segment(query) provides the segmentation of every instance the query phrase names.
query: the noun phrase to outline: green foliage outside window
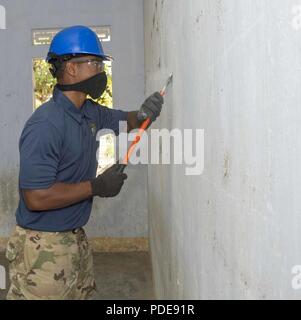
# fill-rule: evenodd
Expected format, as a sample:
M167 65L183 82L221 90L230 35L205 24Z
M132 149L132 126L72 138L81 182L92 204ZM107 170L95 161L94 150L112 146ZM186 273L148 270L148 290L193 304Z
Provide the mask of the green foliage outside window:
M45 102L50 99L52 95L53 89L56 83L56 81L52 76L49 70L49 64L45 60L41 59L36 59L33 61L34 83L34 87L35 109ZM110 64L105 64L105 70L107 74L108 80L107 86L106 90L100 99L94 100L95 101L102 105L112 108L112 68Z
M33 61L34 83L34 109L36 109L51 98L53 93L53 89L56 83L56 79L53 78L49 70L49 64L45 60L41 59L36 59ZM101 146L101 151L99 159L99 169L98 174L105 170L105 168L111 165L114 161L114 141L112 135L108 135L101 137L100 142ZM101 105L111 108L113 107L112 96L112 68L111 64L105 64L105 69L108 79L107 87L104 93L100 99L94 100Z

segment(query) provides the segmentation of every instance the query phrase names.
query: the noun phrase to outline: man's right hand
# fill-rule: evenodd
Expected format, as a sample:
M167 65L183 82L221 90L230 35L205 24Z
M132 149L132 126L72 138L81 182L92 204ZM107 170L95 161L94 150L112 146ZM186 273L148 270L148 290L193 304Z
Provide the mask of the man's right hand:
M92 191L92 195L101 197L106 198L114 197L118 195L123 185L125 180L127 179L127 175L123 173L118 173L119 164L115 164L100 175L96 178L91 181Z

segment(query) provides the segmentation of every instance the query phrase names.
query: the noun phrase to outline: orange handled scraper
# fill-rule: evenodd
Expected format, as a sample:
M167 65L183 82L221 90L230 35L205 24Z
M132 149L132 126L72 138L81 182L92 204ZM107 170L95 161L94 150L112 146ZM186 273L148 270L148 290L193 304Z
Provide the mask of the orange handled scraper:
M123 173L128 163L131 156L132 155L137 144L139 143L144 132L149 126L151 123L151 119L149 118L145 120L139 129L139 130L134 140L129 148L127 153L124 159L122 164L119 165L118 172ZM168 78L165 85L160 92L160 93L163 98L166 94L168 86L170 85L173 79L173 74L171 74Z

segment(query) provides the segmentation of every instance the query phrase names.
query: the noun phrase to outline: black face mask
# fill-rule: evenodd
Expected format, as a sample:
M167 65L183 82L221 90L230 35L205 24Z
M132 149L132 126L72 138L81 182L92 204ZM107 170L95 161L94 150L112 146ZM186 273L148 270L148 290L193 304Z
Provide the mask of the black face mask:
M56 85L59 90L64 91L77 91L85 93L89 95L94 99L97 99L101 97L105 90L107 85L107 76L105 72L102 72L90 78L75 84L68 85L64 85L58 84Z

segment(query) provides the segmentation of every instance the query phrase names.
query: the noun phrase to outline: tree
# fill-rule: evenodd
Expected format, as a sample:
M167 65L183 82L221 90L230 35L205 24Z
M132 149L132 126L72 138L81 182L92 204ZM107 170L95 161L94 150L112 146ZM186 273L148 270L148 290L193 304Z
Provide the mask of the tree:
M56 83L56 79L53 78L49 70L49 64L45 60L41 59L35 59L33 63L34 79L35 108L37 108L42 104L51 98L54 87ZM108 79L106 90L102 96L102 97L94 101L100 104L111 108L113 107L112 98L112 68L111 64L105 64L105 69Z
M34 79L34 86L35 104L35 108L37 108L51 97L54 85L56 84L56 80L54 79L50 73L49 68L49 64L44 61L45 60L39 59L35 59L33 63Z
M35 59L33 64L34 78L34 86L35 106L35 110L42 104L51 98L56 81L52 76L49 70L49 64L45 60L41 59ZM101 147L102 146L100 154L100 162L98 174L102 172L110 165L114 162L114 143L113 136L109 134L100 138ZM111 108L113 107L112 96L112 67L111 63L105 63L105 69L108 79L107 85L106 89L101 98L94 100L101 105Z

